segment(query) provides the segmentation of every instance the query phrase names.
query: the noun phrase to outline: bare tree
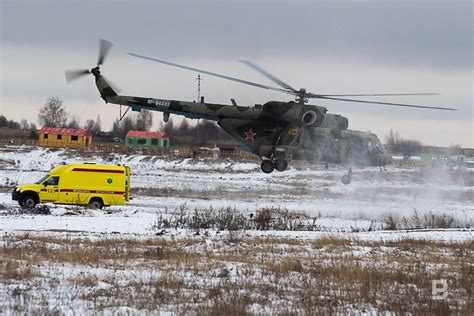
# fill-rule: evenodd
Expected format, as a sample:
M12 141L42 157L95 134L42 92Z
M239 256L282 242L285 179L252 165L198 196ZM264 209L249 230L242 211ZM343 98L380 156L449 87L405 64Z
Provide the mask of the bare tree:
M152 112L146 109L142 108L137 117L135 126L137 130L145 131L149 130L153 123L153 116Z
M92 131L93 130L95 125L95 121L92 119L87 119L85 125L84 124L84 129L86 129L90 131L91 133Z
M392 128L387 136L386 135L385 141L387 145L392 146L393 146L400 141L400 135L395 130L394 132Z
M17 122L11 119L12 120L8 120L5 116L1 115L0 116L0 127L5 127L15 129L20 129L21 126L20 123Z
M115 136L124 137L130 130L134 130L135 128L135 122L133 118L129 116L126 117L121 120L117 119L116 119L113 124L112 132Z
M20 122L20 128L23 130L28 130L29 128L29 124L26 119L22 119Z
M162 122L160 119L159 124L157 131L163 131L164 130L164 126L163 121Z
M402 139L396 143L394 147L393 147L395 152L403 154L403 156L408 157L421 154L421 149L422 145L420 141L416 140Z
M16 122L13 120L8 120L5 116L1 115L0 116L0 127L4 127L16 129L20 129L21 126L20 123Z
M116 119L113 124L112 130L112 134L116 135L118 136L121 132L121 128L119 119Z
M389 147L388 150L393 153L401 154L408 157L417 154L421 153L422 144L419 140L415 140L405 139L400 136L398 132L394 131L392 128L385 138L386 144Z
M180 136L188 136L190 131L190 127L186 119L184 119L177 130L177 134Z
M97 119L95 122L93 119L89 119L87 120L85 126L84 124L84 128L88 130L94 135L96 135L100 133L101 131L101 124L100 117L98 114Z
M68 128L78 129L80 128L80 124L79 119L75 116L73 116L70 120L67 125Z
M37 138L38 134L37 136L37 128L35 124L33 123L32 122L29 126L29 134L30 138Z
M67 113L63 104L62 100L57 97L49 97L43 107L39 111L38 120L41 126L56 127L63 127L66 125L67 117Z
M95 133L100 133L102 131L101 124L101 120L100 115L97 115L97 117L95 123L94 130L97 132Z
M130 130L134 130L136 125L136 124L133 118L129 116L127 117L125 117L122 121L122 127L123 135L125 136Z
M165 132L168 136L169 138L172 134L173 136L174 124L172 118L170 118L168 122L165 124L164 129Z

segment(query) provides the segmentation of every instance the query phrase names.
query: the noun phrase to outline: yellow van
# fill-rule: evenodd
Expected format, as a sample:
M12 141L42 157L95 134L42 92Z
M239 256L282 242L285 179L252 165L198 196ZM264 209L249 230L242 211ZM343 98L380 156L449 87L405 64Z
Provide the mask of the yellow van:
M130 200L130 168L127 166L109 165L89 164L65 164L52 169L48 174L34 184L26 184L17 186L12 193L12 198L18 202L23 208L32 208L39 203L49 202L59 204L87 205L91 207L100 209L104 206L116 205L123 204Z

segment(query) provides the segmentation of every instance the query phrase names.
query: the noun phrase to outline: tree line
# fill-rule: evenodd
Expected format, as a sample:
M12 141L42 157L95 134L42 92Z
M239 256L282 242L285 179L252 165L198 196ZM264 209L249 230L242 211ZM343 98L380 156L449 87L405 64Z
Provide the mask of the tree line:
M89 130L94 135L98 135L102 133L102 128L100 116L99 114L96 119L87 119L84 125L81 126L78 118L74 116L68 119L68 114L62 100L56 97L49 97L43 107L40 108L38 115L38 120L41 126L54 127L61 127L78 129L83 128ZM144 109L135 117L137 118L128 116L121 121L117 119L114 123L112 133L118 136L123 136L130 130L137 130L146 131L151 128L153 120L153 116L151 112L145 109Z
M191 144L200 146L225 141L232 141L232 138L215 123L207 121L200 121L195 125L190 125L185 118L179 125L171 119L166 123L161 122L158 130L166 132L169 138L175 143ZM41 127L46 127L71 128L78 129L83 128L89 130L93 136L103 136L104 132L102 129L101 119L99 115L95 119L87 119L83 125L80 124L80 120L74 116L70 117L61 99L57 97L49 97L43 106L39 109L38 116L38 121ZM146 109L142 109L137 115L133 116L128 115L121 120L117 119L113 122L112 130L108 132L111 136L123 138L130 130L149 131L153 124L153 113ZM24 119L19 123L13 120L9 120L4 116L0 114L0 128L5 127L15 129L28 129L36 132L36 125L32 123L30 124Z
M28 123L27 119L23 119L19 122L17 122L11 119L9 120L3 115L0 114L0 128L23 129L21 130L35 130L37 129L36 125L32 123Z
M419 155L422 150L422 144L419 140L405 139L400 136L399 133L391 129L387 135L385 139L386 146L388 147L389 151L393 153L397 153L401 154L405 156Z

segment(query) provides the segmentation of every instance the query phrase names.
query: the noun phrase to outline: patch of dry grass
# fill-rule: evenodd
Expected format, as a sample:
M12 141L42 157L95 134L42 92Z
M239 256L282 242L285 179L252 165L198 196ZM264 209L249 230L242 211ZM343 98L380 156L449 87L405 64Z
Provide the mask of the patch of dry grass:
M178 229L176 228L192 229L197 231L201 230L212 229L233 231L242 230L271 230L312 231L320 229L316 223L317 218L312 218L303 212L291 212L287 210L275 207L258 209L254 212L245 212L238 210L234 207L229 207L213 208L212 206L207 208L191 208L185 203L172 211L158 214L156 219L151 228L154 231L171 228Z
M20 260L6 260L4 258L0 260L0 278L6 282L14 283L15 281L22 280L29 280L40 275L34 271L33 267L27 264Z
M419 214L415 208L412 215L407 217L403 216L401 218L395 214L388 214L383 217L384 229L391 230L435 229L462 228L469 228L471 224L468 222L463 222L451 215L444 213L439 214L431 212Z
M26 234L3 236L0 251L0 294L6 298L0 305L0 310L26 312L35 308L51 312L51 304L69 306L84 312L114 312L118 306L127 306L141 312L154 311L207 314L298 313L347 313L353 311L363 311L423 314L469 313L473 308L473 254L474 242L445 243L411 239L373 242L333 237L324 237L312 240L284 237L247 237L243 234L233 238L229 234L216 237L199 236L174 240L160 237L125 238L121 237L92 239L76 236ZM447 279L450 293L446 300L436 301L431 298L431 283L432 279Z

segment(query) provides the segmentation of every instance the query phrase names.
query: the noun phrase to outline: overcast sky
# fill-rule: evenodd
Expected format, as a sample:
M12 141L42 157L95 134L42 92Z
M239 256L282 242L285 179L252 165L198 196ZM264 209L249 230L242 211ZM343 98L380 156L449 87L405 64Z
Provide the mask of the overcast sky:
M126 52L133 52L271 85L269 81L237 61L248 58L296 88L303 87L310 91L323 94L364 93L437 92L440 96L394 97L376 100L458 108L459 112L437 111L315 100L310 103L328 107L330 111L348 117L350 128L377 133L382 142L391 127L403 137L421 140L425 144L474 146L473 107L473 1L463 1L254 1L0 1L1 21L1 114L18 121L24 118L36 124L38 110L50 95L63 99L69 113L78 117L82 124L88 119L100 115L105 128L110 128L113 121L119 114L118 106L105 104L99 97L92 77L86 77L70 85L65 84L64 69L92 67L96 64L99 38L105 38L115 44L103 68L103 73L122 89L122 94L182 100L196 99L196 73L129 57ZM289 96L203 75L202 92L208 102L230 104L230 98L235 98L240 105L252 105L270 100L291 100ZM162 116L156 113L154 129Z

